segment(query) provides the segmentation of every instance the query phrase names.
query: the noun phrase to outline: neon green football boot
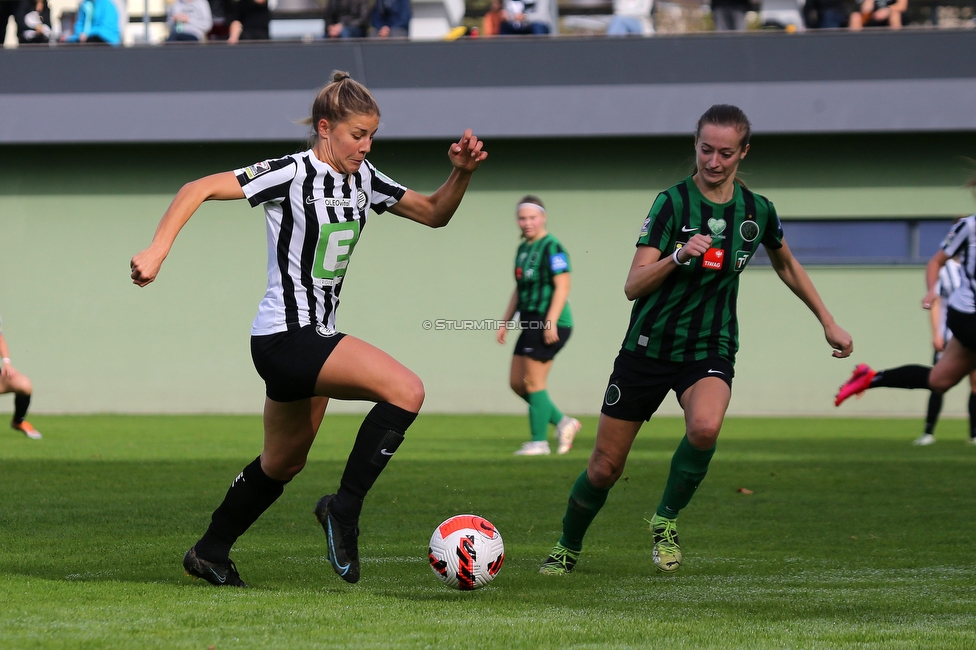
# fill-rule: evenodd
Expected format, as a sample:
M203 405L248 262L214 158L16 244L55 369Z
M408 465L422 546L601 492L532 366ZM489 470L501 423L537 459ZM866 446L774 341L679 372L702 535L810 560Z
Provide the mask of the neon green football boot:
M650 522L650 527L653 537L654 543L652 556L655 567L663 573L672 573L678 570L682 562L682 555L679 544L676 525L676 519L665 518L655 514Z
M550 553L549 557L545 560L540 569L540 573L546 575L565 575L572 572L579 558L581 551L575 551L557 543L557 544Z

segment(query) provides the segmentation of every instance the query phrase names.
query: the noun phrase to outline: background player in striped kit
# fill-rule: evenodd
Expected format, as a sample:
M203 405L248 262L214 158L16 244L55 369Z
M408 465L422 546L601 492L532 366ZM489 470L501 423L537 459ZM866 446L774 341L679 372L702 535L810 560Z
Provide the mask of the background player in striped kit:
M706 474L730 399L738 332L736 301L739 276L755 252L755 245L762 242L779 277L816 315L835 357L848 357L854 348L850 335L836 324L801 265L788 250L773 203L736 182L737 167L749 150L750 123L742 111L732 105L715 105L700 118L695 133L696 173L658 195L643 226L625 286L626 297L635 301L628 329L605 394L595 447L587 467L574 484L563 521L563 535L541 567L543 574L559 575L572 571L578 560L586 530L607 499L610 489L622 474L629 450L644 421L648 421L672 389L685 413L686 433L674 454L664 493L651 522L654 545L651 559L659 571L677 571L682 561L676 527L677 514L688 504Z
M17 371L12 364L8 347L2 329L2 319L0 319L0 394L14 392L14 413L11 422L12 428L25 434L29 439L41 439L42 435L32 424L25 419L31 401L32 385L28 377Z
M939 272L935 288L936 297L930 310L930 321L932 329L932 340L934 349L933 364L937 363L945 348L946 343L953 337L947 325L948 302L952 293L959 288L963 280L962 266L954 259L949 259ZM929 398L926 415L924 433L912 442L916 445L923 446L934 444L935 440L934 431L944 402L942 393L932 392ZM968 405L970 428L970 442L976 445L976 371L970 374L971 391L969 395Z
M329 560L334 571L349 583L359 580L358 525L364 497L401 442L424 401L424 385L415 374L379 349L336 330L335 319L343 278L371 207L377 214L386 211L431 227L445 226L459 206L472 174L487 156L482 143L468 131L448 149L452 170L446 182L429 197L410 191L377 171L365 158L379 124L380 111L369 91L344 73L335 72L331 83L320 91L311 109L312 147L307 151L199 179L183 186L162 218L150 247L132 258L132 281L142 287L153 281L181 228L205 200L247 199L251 205L265 207L268 237L268 288L252 327L251 349L255 367L266 383L263 451L233 482L204 536L185 553L184 569L216 585L245 586L228 554L235 541L281 494L286 483L302 470L330 398L368 400L376 403L361 426L336 493L321 498L314 511L326 534Z
M976 369L976 215L971 215L956 222L950 230L940 248L929 261L926 268L927 292L922 300L923 309L933 309L939 297L938 282L942 270L953 257L958 259L962 274L958 287L950 293L946 302L946 326L952 335L933 367L912 365L876 371L866 364L858 364L850 378L841 386L835 399L835 406L839 406L850 397L860 395L868 389L882 387L913 389L928 389L940 395L959 383L967 375L972 375ZM976 189L976 178L967 185ZM976 438L970 436L969 442L976 445Z
M531 440L516 451L516 455L549 455L548 424L556 425L558 453L563 454L569 451L581 426L578 420L564 415L550 399L547 389L547 379L556 354L568 341L573 323L568 300L571 268L568 253L556 238L546 231L547 216L543 203L537 196L527 195L517 203L517 221L524 240L517 251L515 269L516 286L496 335L498 343L505 344L507 332L506 323L512 320L517 311L520 315L521 332L514 350L510 374L511 389L528 403Z

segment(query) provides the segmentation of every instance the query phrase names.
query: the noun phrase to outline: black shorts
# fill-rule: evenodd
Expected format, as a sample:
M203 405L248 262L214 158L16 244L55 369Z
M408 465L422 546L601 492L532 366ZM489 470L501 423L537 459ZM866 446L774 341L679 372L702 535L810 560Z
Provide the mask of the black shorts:
M706 377L714 376L724 380L731 389L734 372L732 364L722 357L689 362L674 362L639 356L622 349L616 358L605 396L601 412L616 419L635 422L649 420L659 407L670 390L674 390L679 401L684 392L698 381Z
M315 395L315 384L323 365L345 334L340 332L329 332L321 325L309 325L297 330L251 337L251 353L255 368L266 384L266 395L274 401L287 402L310 398Z
M557 327L558 341L551 345L546 345L544 341L544 316L540 314L528 313L523 315L520 321L521 333L516 343L513 354L527 357L541 361L550 361L567 342L572 332L572 328Z
M948 328L952 333L954 338L958 339L960 343L971 350L976 351L976 314L964 313L949 307L947 311L947 324Z

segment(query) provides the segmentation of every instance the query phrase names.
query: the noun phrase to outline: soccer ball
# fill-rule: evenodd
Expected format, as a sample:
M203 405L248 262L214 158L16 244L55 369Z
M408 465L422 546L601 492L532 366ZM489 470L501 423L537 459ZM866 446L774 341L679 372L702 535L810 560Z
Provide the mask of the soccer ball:
M449 518L436 528L430 540L429 549L429 559L432 569L439 579L447 585L462 590L473 590L484 586L493 580L501 568L504 561L504 547L500 532L487 520L472 513Z

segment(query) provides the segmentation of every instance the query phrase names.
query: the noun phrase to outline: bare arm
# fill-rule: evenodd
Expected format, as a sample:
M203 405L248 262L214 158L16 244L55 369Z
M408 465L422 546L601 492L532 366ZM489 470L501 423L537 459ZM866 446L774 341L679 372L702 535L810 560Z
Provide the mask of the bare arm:
M940 248L930 259L926 267L926 284L927 290L926 294L923 298L922 305L923 309L931 309L938 297L935 288L941 268L945 265L949 258Z
M390 212L400 216L434 228L443 227L450 221L459 206L473 173L487 157L487 152L483 151L483 143L475 137L468 128L458 142L452 144L448 154L453 166L451 174L442 186L428 197L408 189L398 203L390 208Z
M782 247L778 249L766 248L774 269L780 278L808 307L822 324L827 341L834 350L832 354L837 358L847 358L853 351L853 344L852 337L836 323L826 307L805 270L792 254L788 246L784 240Z
M2 333L0 333L0 377L9 377L13 368L10 362L9 351L4 337Z
M662 285L667 276L677 268L672 255L661 258L662 252L655 248L647 246L639 246L635 254L624 288L625 294L628 300L635 300L651 293ZM691 258L701 256L711 246L712 238L706 235L696 234L677 253L678 261L682 264Z
M177 194L164 214L157 228L152 242L148 248L134 256L130 262L132 282L142 287L152 282L158 273L163 262L169 253L178 233L205 200L230 200L244 198L244 193L233 172L224 172L202 178L184 185Z
M558 341L558 331L556 328L556 324L566 304L570 290L570 273L566 272L553 276L554 289L549 308L545 317L546 323L543 332L543 339L545 344L551 345Z
M945 343L940 326L940 297L936 297L932 303L929 312L933 346L937 352L943 352Z
M507 322L513 319L517 307L518 299L518 290L516 286L511 297L502 319L503 322L499 325L496 335L496 340L501 344L505 343L507 335Z

